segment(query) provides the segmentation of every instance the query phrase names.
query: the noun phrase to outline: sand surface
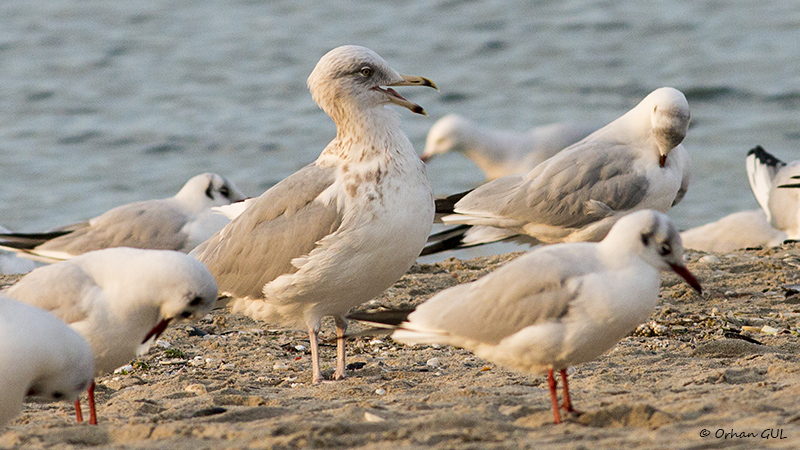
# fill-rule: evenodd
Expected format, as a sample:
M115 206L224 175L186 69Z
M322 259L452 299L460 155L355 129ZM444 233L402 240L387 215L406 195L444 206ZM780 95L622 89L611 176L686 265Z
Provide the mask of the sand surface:
M306 335L219 311L195 324L172 326L149 354L134 361L126 373L109 374L98 380L99 426L75 425L72 406L65 403L27 403L22 415L0 434L0 448L124 448L128 449L319 448L473 448L659 449L686 448L798 448L800 444L800 366L798 334L800 330L800 247L789 244L782 247L739 251L728 254L688 253L688 265L706 290L701 297L673 274L663 275L659 305L649 321L607 354L592 362L573 368L571 388L574 405L585 414L567 417L566 424L553 425L546 378L513 372L486 362L459 348L429 346L407 347L383 337L358 337L348 343L349 363L357 367L346 381L310 385L310 360ZM438 264L418 265L383 295L364 307L403 306L419 303L443 288L476 279L518 254L462 261L451 259ZM330 342L322 348L324 374L332 373L336 346ZM332 337L332 325L326 322L322 334Z

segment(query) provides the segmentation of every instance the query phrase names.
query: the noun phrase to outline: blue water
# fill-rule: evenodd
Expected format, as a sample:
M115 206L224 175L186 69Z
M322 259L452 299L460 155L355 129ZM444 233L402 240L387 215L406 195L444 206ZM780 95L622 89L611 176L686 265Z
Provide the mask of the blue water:
M492 126L522 130L553 121L612 121L658 86L673 86L686 93L694 118L685 144L693 158L694 180L684 201L669 214L685 229L740 210L757 207L746 180L743 160L747 151L758 143L784 160L800 159L800 6L794 1L513 1L326 1L308 0L262 1L159 0L128 2L101 0L8 0L0 3L0 175L0 223L14 230L34 231L89 218L117 205L136 200L171 196L193 175L212 170L233 179L248 195L256 195L314 158L334 135L333 123L313 104L304 82L320 56L335 46L353 42L373 48L402 73L427 76L436 81L442 91L407 88L401 93L428 109L428 119L402 111L404 129L420 152L428 129L438 117L455 112ZM429 174L438 195L474 187L483 176L467 159L450 154L429 164Z

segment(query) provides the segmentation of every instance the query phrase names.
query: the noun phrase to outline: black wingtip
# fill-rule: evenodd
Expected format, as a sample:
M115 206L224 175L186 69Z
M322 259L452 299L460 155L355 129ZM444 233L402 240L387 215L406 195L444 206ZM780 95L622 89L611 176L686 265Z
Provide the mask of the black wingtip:
M414 311L414 307L410 309L400 309L382 310L355 312L347 315L346 318L350 320L372 324L393 327L397 327L407 320L408 316Z
M428 240L429 244L425 246L419 256L425 256L451 250L459 249L464 247L464 238L467 230L471 229L471 225L461 225L456 228L444 231L430 236ZM440 238L436 237L443 234L451 235L450 237Z
M473 190L469 190L467 191L455 194L443 198L435 199L435 208L436 214L450 214L454 213L454 205Z
M0 245L11 248L14 248L22 250L30 250L48 241L68 234L72 232L72 230L65 230L63 231L56 231L40 233L0 233Z
M762 164L772 167L779 167L787 164L765 150L759 144L747 153L747 156L754 155L758 161Z

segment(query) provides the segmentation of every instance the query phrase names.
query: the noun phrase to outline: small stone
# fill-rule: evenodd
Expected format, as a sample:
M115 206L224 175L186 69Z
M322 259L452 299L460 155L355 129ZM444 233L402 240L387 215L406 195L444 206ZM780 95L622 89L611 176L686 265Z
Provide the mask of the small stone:
M712 255L708 254L710 255L705 255L703 256L698 259L698 263L712 264L716 264L720 262L720 260L718 256Z
M133 369L133 365L129 364L115 369L113 373L118 374L125 374L130 373Z
M207 393L207 390L205 386L201 384L197 383L193 384L191 384L185 387L185 391L189 393L193 393L197 395L203 395Z
M426 361L426 366L433 368L437 368L441 366L439 359L438 360L437 356Z
M382 388L379 388L375 390L375 394L380 395L385 395L387 391L386 390Z
M284 362L282 361L277 361L273 366L273 370L285 370L290 368L290 366Z
M369 412L365 412L364 414L364 418L366 422L372 423L376 423L385 421L386 419L384 418Z
M306 346L302 345L296 345L295 344L294 349L301 352L306 350Z

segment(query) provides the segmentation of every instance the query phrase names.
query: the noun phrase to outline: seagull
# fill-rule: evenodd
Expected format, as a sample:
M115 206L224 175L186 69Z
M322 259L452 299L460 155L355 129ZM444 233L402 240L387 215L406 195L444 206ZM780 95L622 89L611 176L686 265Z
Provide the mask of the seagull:
M95 375L101 375L122 366L140 354L146 353L150 346L161 334L172 320L197 320L206 315L217 301L217 286L213 277L203 264L183 253L165 250L147 250L119 247L90 252L65 261L37 268L0 294L27 304L49 311L68 324L90 344L95 360ZM94 397L94 381L89 387L90 424L97 424ZM82 421L80 402L75 400L77 420Z
M44 310L18 302L6 297L0 297L0 387L0 429L20 413L26 395L36 396L52 401L73 401L91 384L94 370L94 359L91 348L83 338L58 318Z
M765 212L759 209L733 213L717 221L687 230L681 233L684 248L709 252L723 253L743 248L762 247L770 247L777 246L787 239L787 234L772 227L768 221Z
M437 200L436 211L445 225L463 224L455 237L450 229L430 237L431 244L422 254L430 254L449 249L483 244L505 239L513 239L523 243L536 244L601 240L620 217L635 210L652 209L664 212L682 200L690 182L689 155L681 144L687 132L690 119L689 106L684 95L674 88L664 87L652 92L630 111L577 143L563 150L525 174L509 175L487 183L473 190Z
M321 58L307 80L314 101L335 121L338 136L326 146L316 161L283 180L256 199L231 223L191 253L208 266L219 284L221 292L233 298L231 310L259 320L307 329L310 342L313 384L322 382L318 351L318 334L323 316L334 316L338 338L335 379L345 378L344 334L347 326L344 316L351 308L371 299L393 284L411 267L430 233L434 213L433 196L423 163L400 128L397 113L383 107L391 103L425 115L424 109L401 96L392 86L437 86L427 78L399 74L372 50L360 46L348 45L333 49Z
M211 208L242 200L246 198L233 183L215 173L205 173L191 178L176 195L170 198L135 202L117 207L89 221L61 227L42 233L0 233L0 246L17 251L23 256L45 262L64 260L90 251L114 247L128 247L152 249L174 250L187 253L227 224L228 220L224 216L212 213Z
M800 186L800 161L784 162L767 152L761 146L757 146L748 152L746 160L747 173L751 188L757 201L765 213L770 224L775 228L785 233L789 239L800 239L800 190L796 189Z
M547 373L555 423L561 423L554 372L559 371L563 382L563 408L573 413L567 381L567 367L594 359L611 348L650 316L658 299L660 271L672 270L700 293L701 285L683 265L681 240L677 229L666 215L651 209L630 214L620 219L600 243L567 243L540 247L508 263L480 280L445 289L412 311L354 313L347 318L395 326L392 339L405 343L448 344L469 349L481 358L524 372Z
M461 153L472 161L485 173L487 180L493 180L507 175L527 172L563 149L586 137L599 127L566 122L556 123L536 127L526 132L486 128L467 118L456 114L449 114L438 120L428 132L425 149L421 157L426 162L434 157L451 151Z

